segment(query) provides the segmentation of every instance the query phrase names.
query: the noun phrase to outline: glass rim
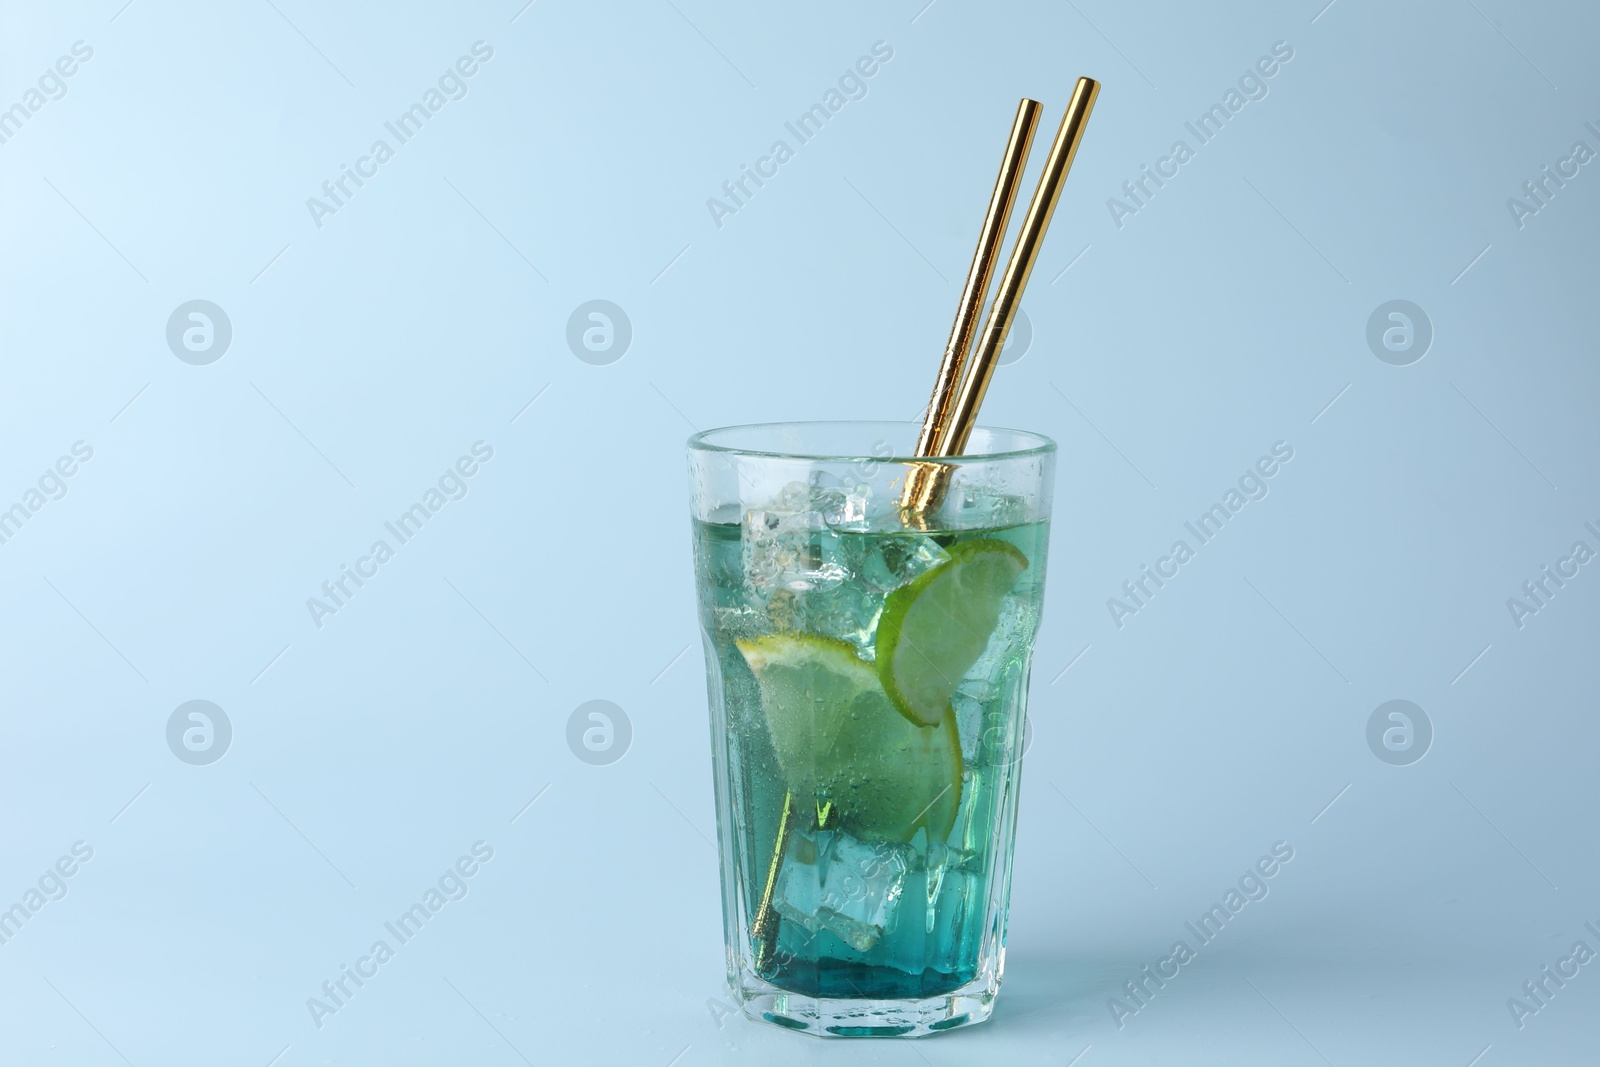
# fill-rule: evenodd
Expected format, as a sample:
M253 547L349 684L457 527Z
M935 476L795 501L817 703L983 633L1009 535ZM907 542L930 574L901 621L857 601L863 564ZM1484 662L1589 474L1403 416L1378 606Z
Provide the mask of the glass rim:
M700 431L688 438L686 444L689 451L739 456L810 461L843 462L961 464L1015 459L1052 454L1058 449L1055 441L1042 433L1005 427L981 425L974 430L992 434L1009 434L1032 442L1025 447L988 451L969 451L956 456L936 457L892 454L887 456L855 453L782 450L741 447L719 444L711 439L714 435L729 434L739 431L857 426L890 426L911 428L914 439L921 423L889 420L796 420L726 425Z

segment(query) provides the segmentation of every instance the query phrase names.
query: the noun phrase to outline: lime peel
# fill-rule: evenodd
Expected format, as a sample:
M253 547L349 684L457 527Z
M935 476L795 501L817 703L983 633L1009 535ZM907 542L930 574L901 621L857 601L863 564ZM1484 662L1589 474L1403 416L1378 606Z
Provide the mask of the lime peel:
M947 836L954 824L962 789L961 749L954 713L950 706L933 725L915 724L899 712L884 691L877 672L841 640L796 631L736 642L760 689L762 707L786 787L802 802L826 812L861 839L908 842L923 828L935 840Z
M875 658L882 685L897 709L909 720L924 727L940 722L962 677L983 654L997 626L1003 600L1029 565L1026 555L1003 539L983 538L950 545L947 560L891 593L885 603L876 633Z

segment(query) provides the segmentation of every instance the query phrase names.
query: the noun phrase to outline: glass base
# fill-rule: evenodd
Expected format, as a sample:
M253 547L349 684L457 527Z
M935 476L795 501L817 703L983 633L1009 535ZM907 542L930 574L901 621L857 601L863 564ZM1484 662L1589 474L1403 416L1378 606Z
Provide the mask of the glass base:
M747 1018L820 1037L923 1037L984 1022L990 1017L999 985L997 976L981 976L950 993L919 999L819 998L780 989L758 978L746 977L746 987L733 989Z

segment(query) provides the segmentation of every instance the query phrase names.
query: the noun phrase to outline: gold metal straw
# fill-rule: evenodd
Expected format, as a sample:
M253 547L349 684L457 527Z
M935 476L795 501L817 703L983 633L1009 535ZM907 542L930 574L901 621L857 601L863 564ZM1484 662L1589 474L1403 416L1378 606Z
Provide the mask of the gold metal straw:
M989 382L1099 90L1097 81L1080 77L1062 121L995 298L989 318L969 369L967 351L983 304L995 257L1003 240L1042 105L1026 98L1020 102L938 377L917 443L917 456L946 457L963 453ZM762 895L752 925L758 974L775 955L779 923L772 902L778 875L795 822L794 795L786 791ZM936 505L947 484L948 466L914 467L903 491L902 506L917 513ZM827 822L827 809L817 810L817 826Z
M1004 239L1042 108L1041 103L1024 97L1019 104L948 341L916 448L916 456L938 455L935 448L945 432L956 393L967 365L967 356L988 291L992 270Z
M982 338L973 356L972 365L957 396L947 432L934 455L953 456L962 454L976 422L976 417L1028 280L1100 88L1095 80L1082 76L1078 81L1046 161L1036 192L1022 223L1018 239L1000 282Z
M775 952L778 932L778 917L772 906L772 898L791 829L793 809L793 794L787 790L775 835L775 847L770 862L762 895L751 932L757 943L755 965L756 973L760 974L771 960Z
M930 443L926 421L917 444L917 456L961 456L978 420L978 414L1019 305L1057 203L1100 90L1095 78L1079 78L1051 149L1012 251L975 355L963 364L963 374L950 378L942 364L928 411L945 413ZM908 470L900 508L907 522L922 523L927 512L938 506L949 484L950 468L942 464L923 464ZM963 292L961 314L978 315L982 307L982 293L971 303Z

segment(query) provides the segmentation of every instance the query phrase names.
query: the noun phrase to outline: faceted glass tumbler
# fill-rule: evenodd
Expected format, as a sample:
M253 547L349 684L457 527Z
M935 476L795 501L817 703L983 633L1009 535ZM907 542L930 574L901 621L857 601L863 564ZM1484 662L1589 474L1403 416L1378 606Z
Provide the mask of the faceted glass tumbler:
M979 427L962 457L914 459L915 424L842 422L753 425L707 431L689 440L694 562L706 661L728 976L733 993L750 1018L822 1036L921 1036L988 1018L1001 981L1031 654L1042 605L1055 445L1036 433Z

